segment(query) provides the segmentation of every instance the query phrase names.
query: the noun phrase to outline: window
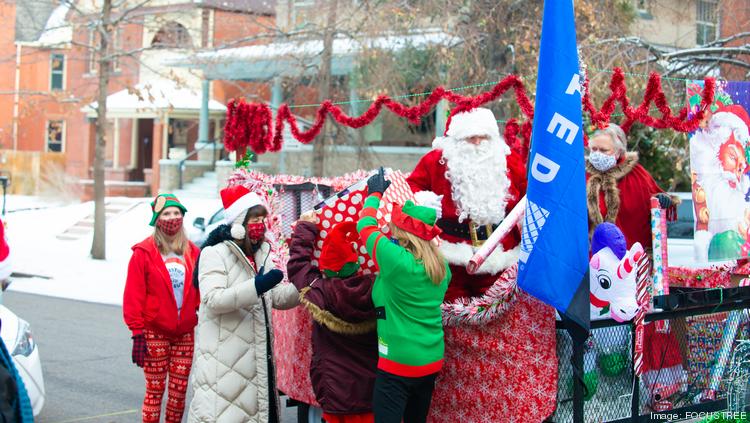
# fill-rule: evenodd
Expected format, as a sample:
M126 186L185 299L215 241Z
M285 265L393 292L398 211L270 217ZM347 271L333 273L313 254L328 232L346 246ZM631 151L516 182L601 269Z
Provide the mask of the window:
M88 72L92 74L97 73L98 64L96 54L98 43L98 39L97 34L95 29L91 29L89 32L88 47Z
M100 36L96 29L90 29L88 36L88 56L87 60L88 64L88 74L97 74L99 65L97 52L99 48L99 42ZM122 32L121 28L115 28L112 38L114 45L110 47L111 51L120 52L122 45ZM111 69L114 71L120 71L120 56L114 56L111 60Z
M47 147L47 151L52 152L64 152L64 121L62 120L47 121L47 138L46 143Z
M193 44L189 32L186 27L177 22L172 21L167 23L159 29L152 39L151 46L155 48L192 48Z
M312 23L311 20L314 15L321 12L315 8L315 0L291 0L292 17L291 18L291 27L294 29L302 28Z
M51 54L50 59L50 89L54 91L64 90L64 79L65 57L63 54Z
M112 51L116 53L120 52L122 48L122 29L118 27L115 30L113 37L113 42ZM114 56L112 59L112 65L111 69L116 72L120 70L120 56Z
M697 16L696 20L697 28L697 36L696 41L698 45L704 45L712 42L716 40L718 32L718 0L697 0Z

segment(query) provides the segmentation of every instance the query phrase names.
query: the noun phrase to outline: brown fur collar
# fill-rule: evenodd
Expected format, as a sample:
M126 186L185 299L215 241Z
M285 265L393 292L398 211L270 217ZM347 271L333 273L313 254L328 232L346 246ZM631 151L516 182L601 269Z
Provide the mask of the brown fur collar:
M299 294L301 303L310 313L314 321L326 327L333 332L346 335L358 335L373 332L376 328L376 320L369 320L358 323L351 323L343 320L337 317L329 311L322 309L318 306L305 298L305 294L310 290L310 287L304 287Z
M630 172L638 163L638 153L626 153L625 160L606 172L602 172L593 167L590 162L586 161L586 171L589 175L586 188L588 212L589 218L592 223L591 228L593 228L604 221L614 223L618 214L620 203L619 190L617 186L617 182ZM606 216L602 216L599 204L600 192L604 192L605 205L607 210Z

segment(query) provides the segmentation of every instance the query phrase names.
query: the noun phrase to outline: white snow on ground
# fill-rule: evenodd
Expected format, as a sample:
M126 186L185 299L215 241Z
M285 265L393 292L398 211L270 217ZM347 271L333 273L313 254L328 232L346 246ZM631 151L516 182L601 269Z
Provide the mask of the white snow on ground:
M93 202L70 205L61 205L42 199L31 197L9 196L6 207L10 210L39 208L35 210L23 210L6 214L5 218L13 268L14 272L46 276L51 279L35 278L14 278L9 290L107 304L121 305L128 264L131 254L131 246L147 237L153 230L148 224L151 216L150 199L126 199L137 205L130 210L107 221L106 243L107 260L95 260L90 257L90 252L93 232L75 241L57 239L56 236L93 212ZM220 200L179 198L188 209L185 222L186 229L191 229L193 220L199 216L208 217L221 206Z

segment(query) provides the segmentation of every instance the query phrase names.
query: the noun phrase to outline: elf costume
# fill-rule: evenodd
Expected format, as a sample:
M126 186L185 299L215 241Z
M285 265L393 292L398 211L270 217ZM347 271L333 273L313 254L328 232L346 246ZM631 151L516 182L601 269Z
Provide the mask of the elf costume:
M375 314L372 298L373 274L358 274L358 255L352 244L359 239L354 222L342 222L333 227L323 242L318 268L311 264L318 232L316 224L300 220L296 225L290 241L290 257L286 267L290 280L300 292L300 302L308 310L314 321L312 329L312 359L310 363L310 376L316 399L323 409L323 419L329 423L373 423L372 405L373 388L378 357Z
M432 283L422 263L417 261L409 251L391 241L380 231L375 217L380 201L380 195L374 194L367 197L358 226L358 230L368 252L374 259L380 270L373 289L373 301L378 319L377 325L379 357L378 368L387 372L406 377L418 377L436 373L442 368L444 348L440 306L451 275L449 269L439 285ZM394 208L393 221L400 228L422 237L435 236L440 231L434 226L435 212L429 208L417 206L408 200L402 209Z
M370 196L366 199L357 228L368 252L379 268L372 295L377 317L378 349L379 354L378 369L374 390L373 405L376 421L381 422L422 422L426 421L429 410L437 374L442 369L444 354L444 336L442 324L441 306L451 275L446 262L446 275L439 284L433 283L422 261L418 261L410 251L391 241L380 231L376 216L382 194L389 187L381 169L380 173L370 178L368 185ZM441 230L435 226L436 212L433 208L417 206L410 200L401 208L394 206L391 223L400 229L431 242Z

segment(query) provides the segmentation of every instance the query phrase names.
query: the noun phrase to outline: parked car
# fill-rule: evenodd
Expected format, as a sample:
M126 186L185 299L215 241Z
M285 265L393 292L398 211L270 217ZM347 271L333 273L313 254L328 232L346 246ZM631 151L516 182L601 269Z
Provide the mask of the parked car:
M23 381L31 402L34 417L38 415L44 406L45 398L45 388L38 346L34 341L29 323L19 317L5 306L0 305L0 319L2 323L0 329L0 336L5 344Z
M224 215L224 208L220 208L213 213L207 221L205 217L196 217L193 222L192 227L187 228L188 238L199 247L202 247L210 233L217 227L223 223Z
M680 198L681 202L677 207L677 220L667 224L667 232L668 264L671 266L680 266L695 267L695 255L693 239L695 225L694 220L693 201L691 192L674 192L669 194Z

